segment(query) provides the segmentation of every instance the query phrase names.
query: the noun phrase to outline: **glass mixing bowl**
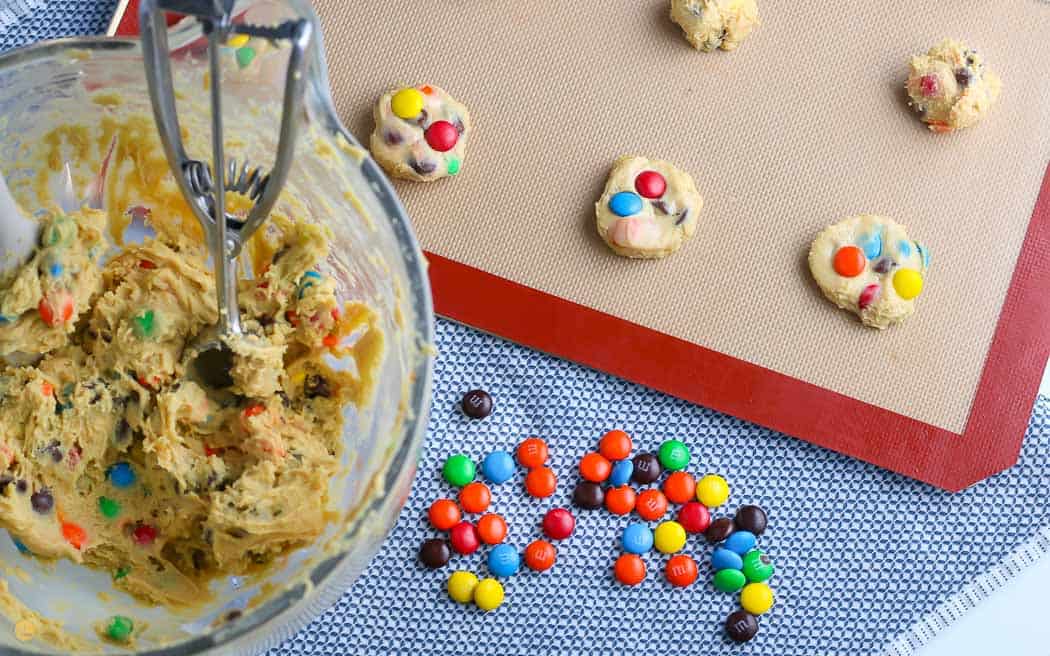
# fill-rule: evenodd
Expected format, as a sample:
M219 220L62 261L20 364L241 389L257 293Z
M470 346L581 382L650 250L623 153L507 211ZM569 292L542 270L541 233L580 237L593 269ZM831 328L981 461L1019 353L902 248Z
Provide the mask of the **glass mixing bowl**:
M214 581L214 601L188 612L146 607L112 586L110 575L68 562L44 563L20 554L10 538L0 535L0 574L16 598L42 616L62 622L66 631L85 640L97 653L128 653L128 649L99 642L92 626L114 614L128 615L146 627L133 646L138 654L255 654L288 638L340 597L367 564L394 523L411 485L429 409L433 318L424 260L401 204L378 167L341 124L331 102L318 20L306 1L238 3L239 19L261 23L301 16L313 22L315 38L308 54L308 75L296 161L277 209L310 221L327 224L333 234L331 255L321 268L336 278L340 301L364 300L377 311L386 340L370 401L346 409L344 466L331 487L332 522L317 543L293 553L280 567L261 578L225 578ZM30 214L61 201L65 164L69 165L76 194L85 199L96 186L106 145L71 138L49 162L38 157L43 137L60 124L84 125L89 133L107 119L140 114L152 117L138 41L95 38L48 42L0 55L0 168L20 206ZM262 44L256 60L242 70L231 49L224 82L227 155L268 167L273 157L284 67L281 51ZM192 155L209 162L205 68L199 26L185 20L168 33L175 64L180 116ZM109 167L100 204L113 216L121 216L140 200L120 193L121 177L134 173ZM19 641L11 621L0 620L0 652L15 655L55 652L40 640ZM140 239L143 226L132 223L127 239ZM353 368L353 360L330 364Z

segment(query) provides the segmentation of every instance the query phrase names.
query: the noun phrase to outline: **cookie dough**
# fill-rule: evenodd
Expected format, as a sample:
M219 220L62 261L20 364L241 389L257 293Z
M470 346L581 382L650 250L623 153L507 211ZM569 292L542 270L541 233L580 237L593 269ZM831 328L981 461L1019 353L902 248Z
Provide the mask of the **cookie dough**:
M377 162L393 177L419 181L432 181L457 174L461 169L467 141L472 129L468 109L439 87L425 84L417 87L406 87L390 91L380 98L374 109L375 128L370 138L370 149Z
M188 376L189 343L202 328L217 321L214 284L204 249L196 242L158 230L159 236L117 251L104 242L103 214L86 209L69 215L55 214L44 222L40 247L30 262L0 284L0 351L41 354L35 365L0 367L0 522L25 552L44 559L64 558L110 572L115 586L145 601L174 607L195 605L209 599L208 583L213 577L257 572L319 536L325 528L329 482L338 468L343 447L343 406L357 401L382 352L382 337L373 311L363 304L339 304L335 281L314 268L329 254L327 229L275 215L252 252L263 261L255 278L238 281L245 338L235 345L234 386L225 390L207 390ZM353 355L356 371L334 371L325 357ZM352 348L340 347L343 336L360 335Z
M974 125L984 117L997 100L1001 89L1000 77L985 67L984 59L977 52L952 39L945 39L926 54L912 58L906 87L910 104L932 131L944 133Z
M889 218L866 214L846 219L827 228L816 237L809 252L809 265L813 276L825 296L839 307L857 314L864 325L881 329L902 321L915 310L915 300L921 292L930 257L928 249L918 242L910 240L904 227Z
M610 248L619 255L632 258L663 258L677 251L687 239L695 233L703 200L690 176L668 162L630 155L620 157L615 163L608 177L603 194L595 205L598 233Z
M728 51L736 49L759 23L757 4L754 0L671 0L671 19L681 27L687 39L694 48L705 51L711 51L717 48Z

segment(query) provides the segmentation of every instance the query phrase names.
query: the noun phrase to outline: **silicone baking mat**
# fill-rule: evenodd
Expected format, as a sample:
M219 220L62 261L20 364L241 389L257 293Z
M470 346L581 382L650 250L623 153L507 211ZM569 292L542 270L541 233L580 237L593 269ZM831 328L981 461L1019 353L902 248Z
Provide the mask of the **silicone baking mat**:
M736 52L697 53L668 19L668 0L569 3L547 0L526 3L433 1L376 3L318 0L335 102L352 133L367 144L373 101L390 87L427 82L443 86L471 108L476 125L461 175L438 184L397 186L431 261L436 307L443 315L955 490L1014 463L1048 351L1047 245L1050 197L1037 204L1050 157L1050 52L1050 6L1038 0L957 3L953 0L905 3L890 11L876 3L760 3L762 24ZM862 211L895 217L933 252L933 265L916 313L903 325L883 332L871 331L821 298L804 265L809 241L825 225ZM669 159L692 173L706 199L697 234L678 254L664 261L642 262L619 259L604 247L593 228L593 206L611 162L623 152ZM952 135L933 135L909 113L902 90L907 61L949 35L978 48L1005 82L1001 100L981 126Z

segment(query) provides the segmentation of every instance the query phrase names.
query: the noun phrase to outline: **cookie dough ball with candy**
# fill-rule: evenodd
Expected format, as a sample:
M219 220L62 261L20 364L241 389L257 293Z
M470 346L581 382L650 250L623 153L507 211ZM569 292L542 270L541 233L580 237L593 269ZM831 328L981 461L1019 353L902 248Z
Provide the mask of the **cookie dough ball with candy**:
M974 125L986 115L1000 94L1001 82L997 75L986 69L983 59L977 52L954 40L946 39L926 54L912 58L906 87L910 104L932 131L944 133Z
M415 87L406 87L390 91L380 98L374 110L375 127L370 140L370 149L377 162L393 177L419 181L432 181L457 174L461 169L467 141L472 129L468 110L441 88L425 84Z
M813 242L809 255L810 270L825 296L839 307L856 313L865 325L881 329L902 321L914 311L916 299L923 290L924 280L930 262L928 249L908 237L904 227L889 218L872 215L859 215L844 220L823 230Z
M757 6L755 0L671 0L671 19L681 27L687 39L694 48L704 51L710 51L720 48L727 51L736 49L759 22Z
M616 161L608 178L603 194L596 204L597 229L600 236L613 251L624 257L653 259L665 257L677 251L687 239L695 233L703 200L690 176L668 162L636 156L622 156Z

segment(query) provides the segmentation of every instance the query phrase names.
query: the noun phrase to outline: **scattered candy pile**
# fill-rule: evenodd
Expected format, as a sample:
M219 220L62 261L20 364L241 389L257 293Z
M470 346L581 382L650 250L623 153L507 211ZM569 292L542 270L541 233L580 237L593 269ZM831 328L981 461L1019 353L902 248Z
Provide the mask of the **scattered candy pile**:
M706 474L698 480L687 471L691 458L690 450L680 439L663 441L656 454L644 453L631 457L634 442L624 430L611 430L601 438L597 451L585 454L578 463L580 479L572 494L574 506L587 510L604 509L624 517L634 512L642 521L628 522L621 534L622 553L613 564L613 574L620 583L633 587L645 581L647 570L643 556L654 550L669 557L664 565L664 576L673 587L690 587L700 575L696 560L684 552L691 534L702 534L714 548L711 554L712 585L721 592L738 593L741 609L730 614L725 623L727 635L738 643L752 639L758 632L757 616L766 613L774 604L774 594L767 582L775 572L771 558L756 547L768 524L765 510L752 504L740 507L733 517L712 518L710 511L725 504L729 497L729 484L720 475ZM498 579L517 575L522 565L539 572L552 568L558 553L552 542L537 538L523 552L504 542L508 531L504 517L488 511L492 494L487 484L476 480L476 464L463 453L447 457L441 471L445 482L458 489L458 503L446 498L433 501L427 514L434 529L448 532L448 537L428 539L420 546L419 559L426 567L439 568L448 564L453 552L467 556L478 550L482 543L492 546L485 559L492 577L481 580L469 571L455 571L447 581L448 596L462 604L473 603L483 610L493 610L503 604L504 590ZM501 485L513 477L518 464L526 469L525 490L530 497L543 498L553 495L558 481L548 464L549 450L544 440L530 436L518 445L514 456L505 451L493 451L482 460L481 474L489 484ZM546 538L554 541L565 540L575 532L576 518L565 508L553 508L542 518L541 527ZM464 414L477 420L492 413L492 398L480 389L464 394L461 404ZM666 518L671 503L680 505L674 520ZM656 483L663 477L661 485L637 491L630 483L644 486ZM463 513L482 515L476 522L463 519Z

